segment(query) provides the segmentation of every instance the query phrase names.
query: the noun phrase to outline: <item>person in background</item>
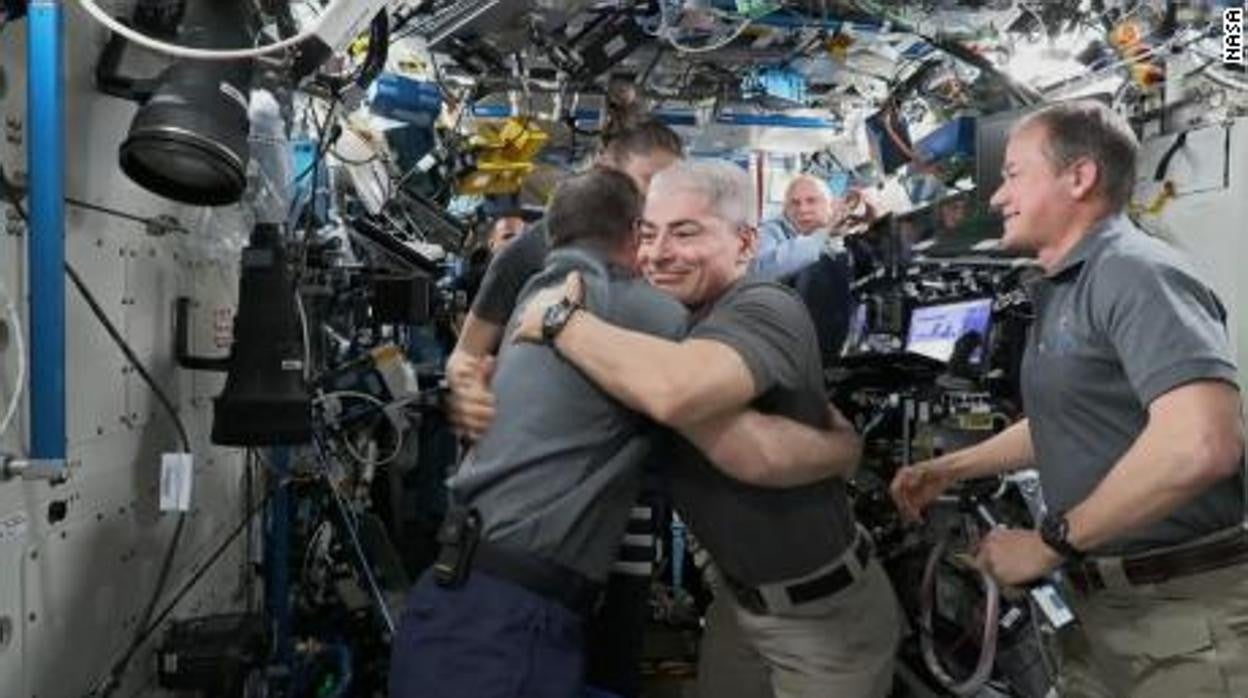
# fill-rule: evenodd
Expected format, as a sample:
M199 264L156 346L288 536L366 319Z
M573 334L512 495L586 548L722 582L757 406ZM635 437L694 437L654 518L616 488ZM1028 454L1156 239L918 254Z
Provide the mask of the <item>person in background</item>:
M891 491L902 513L913 518L954 483L1034 466L1039 473L1047 512L1036 530L999 528L986 535L977 553L977 563L1003 585L1025 586L1060 568L1071 585L1067 595L1079 623L1063 630L1060 695L1145 698L1248 695L1248 533L1245 529L1242 407L1224 307L1183 256L1164 242L1143 233L1123 214L1134 186L1139 144L1126 121L1101 103L1089 100L1049 105L1023 118L1009 133L1002 182L990 201L1004 216L1003 248L1033 254L1045 273L1031 288L1035 312L1022 365L1022 391L1027 417L976 446L899 470Z
M502 249L520 235L524 228L525 220L519 211L507 211L497 217L491 224L486 242L486 247L492 256L499 254Z
M526 222L536 220L531 210L522 207L516 197L489 197L482 206L481 211L484 221L478 224L471 238L463 272L454 289L463 292L468 308L474 303L492 260L510 243L523 232ZM456 314L455 326L457 335L461 333L466 319L466 311Z
M519 235L493 259L466 319L458 341L447 362L447 374L455 397L464 396L464 400L452 400L452 416L468 437L475 437L489 424L488 401L477 388L479 375L488 374L489 361L501 343L502 327L514 308L519 291L531 276L541 269L549 246L545 221L539 221ZM682 158L683 145L678 135L660 121L647 119L610 135L594 159L593 166L617 170L628 176L645 194L654 173Z
M954 236L968 217L968 202L965 195L959 195L944 199L937 204L936 213L935 238L945 238Z
M841 233L839 225L847 212L846 201L831 194L827 184L820 178L804 173L793 178L786 187L782 216L760 223L758 234L758 250L749 270L757 277L770 280L787 279L818 261L824 255L836 256L844 250L840 242Z
M756 278L779 281L792 285L804 302L814 321L823 362L831 366L838 358L848 333L853 309L851 282L854 270L853 260L844 243L841 226L851 209L852 201L832 195L824 181L810 174L799 174L787 185L783 216L762 223L759 228L758 252L749 269Z

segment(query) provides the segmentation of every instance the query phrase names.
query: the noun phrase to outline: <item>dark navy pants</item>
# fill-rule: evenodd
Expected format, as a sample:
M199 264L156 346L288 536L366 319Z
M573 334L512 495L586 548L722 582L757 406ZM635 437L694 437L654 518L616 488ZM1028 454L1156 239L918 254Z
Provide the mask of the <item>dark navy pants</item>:
M637 575L614 573L609 576L601 606L588 623L587 664L587 680L592 690L586 694L598 698L636 698L641 692L644 639L649 616L650 577Z
M584 618L560 604L516 585L481 572L473 572L463 586L451 590L436 585L427 571L412 589L393 642L389 683L389 698L583 698L584 649Z

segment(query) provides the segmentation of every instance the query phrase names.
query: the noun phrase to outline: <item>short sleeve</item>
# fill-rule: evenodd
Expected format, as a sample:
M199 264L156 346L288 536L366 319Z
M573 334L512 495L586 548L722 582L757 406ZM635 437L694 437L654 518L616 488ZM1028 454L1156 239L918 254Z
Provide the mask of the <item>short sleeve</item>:
M548 247L545 223L540 222L528 229L500 251L488 266L472 306L472 312L478 317L486 321L501 325L506 324L514 309L521 290L530 277L541 270Z
M796 387L806 381L807 353L817 350L817 341L812 321L804 305L792 291L776 284L756 283L735 292L712 310L706 318L694 326L689 338L713 340L728 345L742 357L753 377L756 397L780 386Z
M1147 405L1160 396L1184 384L1201 380L1220 380L1235 384L1237 371L1225 325L1225 311L1214 293L1184 267L1168 262L1127 256L1108 258L1097 270L1095 291L1092 297L1094 315L1116 349L1127 378L1141 403Z

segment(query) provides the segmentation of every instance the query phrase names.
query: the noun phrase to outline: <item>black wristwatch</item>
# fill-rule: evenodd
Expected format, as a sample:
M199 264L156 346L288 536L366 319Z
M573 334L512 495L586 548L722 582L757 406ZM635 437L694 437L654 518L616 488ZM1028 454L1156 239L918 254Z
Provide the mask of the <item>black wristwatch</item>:
M565 297L555 304L547 308L543 314L541 331L543 343L553 344L558 335L565 327L575 312L584 308L581 303Z
M1076 561L1084 558L1084 553L1076 548L1069 540L1069 523L1063 513L1055 513L1044 516L1039 527L1039 534L1043 542L1068 561Z

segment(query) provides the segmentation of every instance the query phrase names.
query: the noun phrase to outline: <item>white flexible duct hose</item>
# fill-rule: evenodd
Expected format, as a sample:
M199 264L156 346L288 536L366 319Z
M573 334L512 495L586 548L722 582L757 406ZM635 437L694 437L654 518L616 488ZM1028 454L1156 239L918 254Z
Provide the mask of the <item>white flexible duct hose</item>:
M974 670L965 680L959 681L951 676L936 655L934 643L933 614L935 603L935 573L948 545L948 536L943 536L932 549L927 558L920 590L920 645L923 658L928 669L942 686L956 696L971 696L977 693L989 679L995 662L1000 602L1000 592L995 580L983 570L978 570L985 597L984 626L981 640L979 657Z

